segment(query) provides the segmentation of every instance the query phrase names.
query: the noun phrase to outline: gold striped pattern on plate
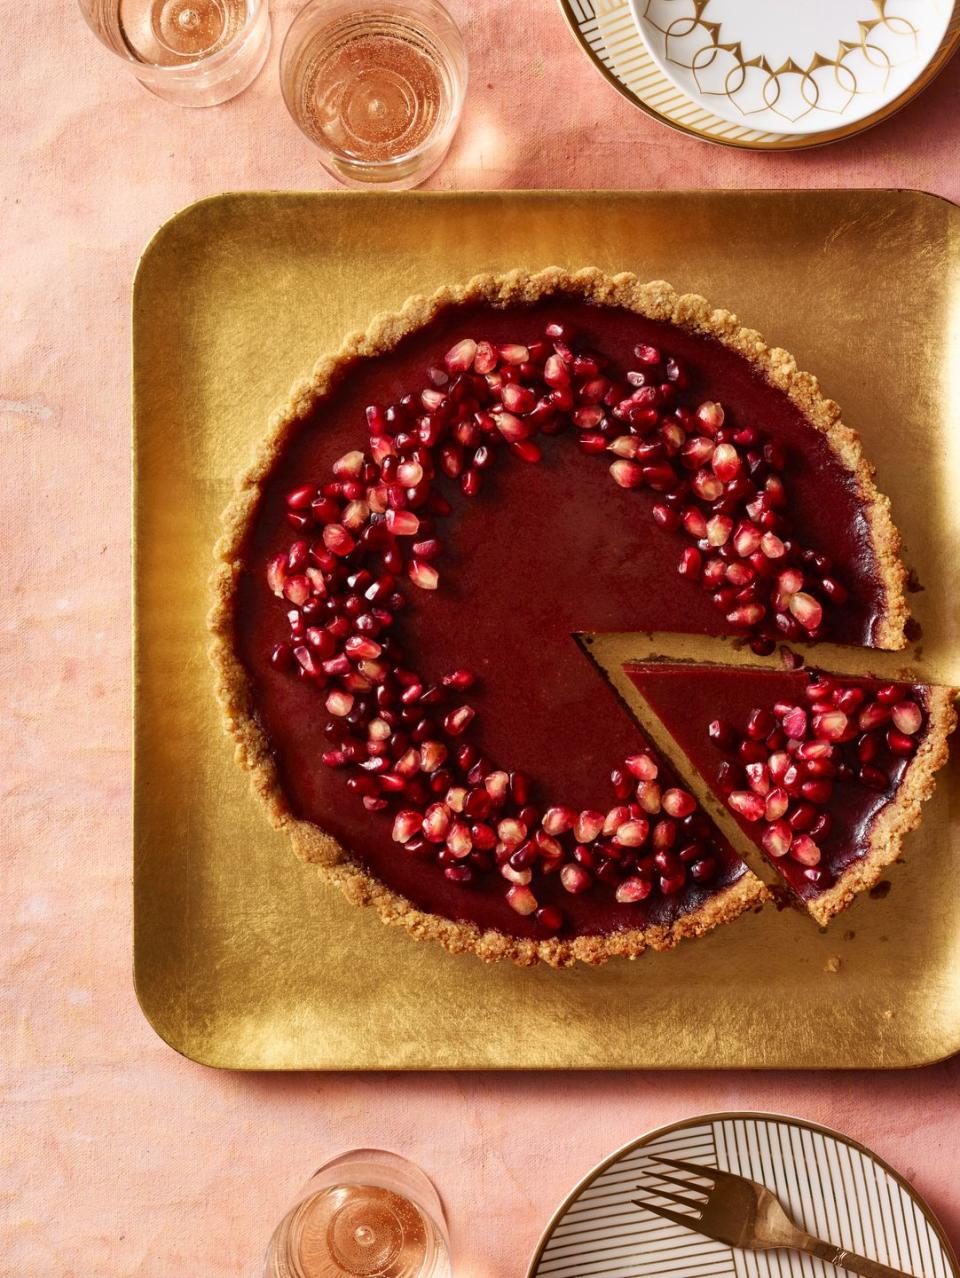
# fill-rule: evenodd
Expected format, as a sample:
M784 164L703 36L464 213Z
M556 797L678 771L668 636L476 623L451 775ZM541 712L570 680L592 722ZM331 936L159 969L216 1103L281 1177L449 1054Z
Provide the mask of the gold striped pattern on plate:
M627 0L560 0L561 9L579 42L602 74L626 97L650 115L690 135L724 145L757 150L792 150L822 145L859 133L893 114L927 86L960 47L960 2L956 6L937 54L907 92L881 110L865 118L832 131L810 135L763 132L721 119L692 101L665 76L650 55Z
M634 1205L638 1192L667 1207L675 1205L657 1193L655 1173L660 1155L730 1171L769 1186L797 1223L822 1239L923 1278L960 1278L957 1261L935 1217L908 1184L868 1150L831 1131L796 1119L767 1115L709 1115L657 1131L622 1150L588 1176L554 1216L531 1266L528 1278L832 1278L846 1273L813 1257L788 1251L754 1252L737 1250L704 1237Z

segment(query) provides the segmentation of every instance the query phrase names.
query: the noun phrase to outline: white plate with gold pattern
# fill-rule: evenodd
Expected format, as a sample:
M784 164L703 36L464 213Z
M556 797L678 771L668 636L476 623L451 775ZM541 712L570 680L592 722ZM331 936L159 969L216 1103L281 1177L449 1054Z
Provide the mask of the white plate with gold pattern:
M858 122L898 100L927 68L941 44L953 11L953 0L765 0L630 0L637 24L658 67L691 100L729 122L781 133L817 134Z
M960 1278L957 1258L930 1208L901 1176L870 1151L837 1133L800 1119L766 1114L731 1113L702 1116L656 1130L624 1147L588 1175L560 1207L543 1236L526 1278L838 1278L846 1273L808 1255L788 1251L754 1252L731 1248L633 1205L638 1192L667 1207L673 1205L656 1191L658 1158L664 1156L732 1172L767 1185L775 1193L797 1223L820 1238L921 1278Z
M732 122L686 95L661 69L648 49L628 0L559 0L561 8L580 45L602 75L625 97L648 114L678 130L701 139L739 148L770 151L809 148L852 136L888 118L920 93L936 77L960 46L960 3L942 0L952 12L938 49L923 71L897 99L856 121L843 120L827 131L815 133L759 127L757 121ZM796 8L801 8L807 0L793 0Z

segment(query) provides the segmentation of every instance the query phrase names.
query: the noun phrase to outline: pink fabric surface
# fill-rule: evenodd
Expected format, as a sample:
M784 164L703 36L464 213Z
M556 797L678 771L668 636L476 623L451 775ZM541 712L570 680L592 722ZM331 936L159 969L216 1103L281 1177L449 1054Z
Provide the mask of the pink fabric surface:
M96 43L70 1L29 4L0 0L4 74L0 78L0 316L0 441L3 589L0 664L2 994L3 1093L0 1275L33 1278L254 1274L267 1236L306 1174L335 1151L367 1143L391 1146L423 1164L441 1187L451 1218L456 1272L469 1278L511 1278L519 1273L557 1200L603 1155L651 1126L698 1112L725 1107L782 1110L834 1125L867 1143L916 1182L960 1243L958 1063L889 1075L231 1076L189 1064L163 1045L140 1015L130 980L129 296L137 254L153 232L177 208L222 189L327 187L332 184L283 110L277 82L278 45L297 4L274 3L274 46L266 69L250 92L206 113L180 110L148 96ZM757 157L688 140L638 113L591 69L552 0L452 0L471 53L472 77L463 128L433 187L896 186L960 198L960 66L955 62L925 95L891 122L853 141L809 154Z

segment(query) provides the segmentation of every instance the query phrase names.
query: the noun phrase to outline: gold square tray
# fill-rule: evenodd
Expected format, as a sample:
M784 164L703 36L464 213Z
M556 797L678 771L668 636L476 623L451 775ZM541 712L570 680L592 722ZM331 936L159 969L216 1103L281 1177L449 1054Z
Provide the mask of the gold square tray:
M935 677L959 682L957 547L960 543L960 361L960 211L942 200L909 191L836 192L373 194L228 194L198 203L167 222L144 252L134 289L135 607L135 977L142 1008L159 1035L185 1055L210 1065L247 1069L367 1069L699 1067L896 1067L929 1062L960 1050L960 895L957 891L957 760L910 840L887 901L860 901L824 935L799 914L768 909L677 950L592 970L489 968L420 943L342 901L269 829L221 732L206 653L207 578L221 510L271 411L322 351L409 295L486 270L590 265L667 280L731 308L814 370L862 433L925 589L913 599L923 629L922 664Z

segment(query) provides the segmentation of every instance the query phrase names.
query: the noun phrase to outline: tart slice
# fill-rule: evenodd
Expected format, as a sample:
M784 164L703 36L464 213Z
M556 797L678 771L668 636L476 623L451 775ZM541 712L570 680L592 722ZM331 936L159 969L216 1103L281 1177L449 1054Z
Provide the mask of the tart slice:
M903 836L919 824L922 804L933 792L936 773L947 760L949 735L956 723L952 689L931 685L825 674L808 670L785 671L679 663L653 662L624 665L624 670L645 701L710 788L714 791L816 921L823 924L852 901L855 894L876 884L884 868L899 857Z

